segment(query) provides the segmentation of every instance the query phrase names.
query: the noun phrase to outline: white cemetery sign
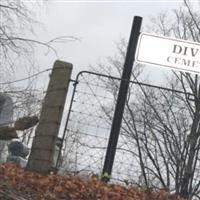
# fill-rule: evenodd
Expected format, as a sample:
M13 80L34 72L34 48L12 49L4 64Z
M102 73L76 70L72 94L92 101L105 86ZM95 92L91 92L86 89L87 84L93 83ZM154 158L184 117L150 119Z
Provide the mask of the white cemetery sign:
M151 64L151 65L167 67L173 69L188 72L200 73L200 44L198 43L183 40L171 38L157 36L144 33L141 33L138 43L137 48L136 56L135 58L137 62L144 64Z

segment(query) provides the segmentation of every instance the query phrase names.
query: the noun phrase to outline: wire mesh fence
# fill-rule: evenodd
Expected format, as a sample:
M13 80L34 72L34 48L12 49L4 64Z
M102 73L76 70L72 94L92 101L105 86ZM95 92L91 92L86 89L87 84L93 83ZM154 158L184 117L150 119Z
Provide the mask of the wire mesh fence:
M101 172L108 140L113 112L114 110L115 102L112 95L107 90L101 79L98 80L96 75L85 72L81 72L78 76L77 82L75 86L73 99L72 99L70 112L68 117L68 121L64 146L64 153L63 166L65 170L78 173L78 172L97 173ZM109 110L106 110L106 106L108 106Z
M105 75L88 72L81 72L77 77L77 81L75 84L74 93L72 99L66 127L62 166L65 171L77 173L96 174L100 175L102 171L105 156L113 117L118 89L120 83L120 79ZM134 153L134 143L128 138L121 134L119 138L118 144L112 175L112 180L124 181L129 180L128 182L135 181L135 173L139 174L139 166L137 161L133 155Z
M120 79L115 77L85 71L79 73L74 84L74 90L71 101L64 134L64 140L62 160L62 170L65 172L70 172L75 174L80 173L87 175L95 174L101 176L109 138L120 81ZM164 172L163 162L163 158L158 156L164 152L159 152L158 145L162 148L167 148L165 145L165 137L161 136L160 130L154 130L154 135L151 133L153 125L149 128L149 123L145 122L148 126L143 124L145 120L149 119L150 121L159 120L159 118L154 107L158 108L163 112L159 116L165 121L171 125L178 138L178 134L187 135L187 133L182 130L186 128L179 124L174 125L173 118L175 114L185 116L185 121L188 115L185 109L178 109L176 105L181 106L180 101L173 101L174 106L169 102L171 98L184 99L184 92L174 90L150 85L136 81L131 81L130 85L118 143L112 173L111 181L115 181L122 182L126 184L138 184L142 185L144 182L144 175L141 168L141 155L139 155L138 146L142 153L143 165L147 166L146 172L149 180L154 180L156 176L153 171L156 170L156 165L152 164L154 161L149 158L149 154L155 155L155 160L160 168ZM162 155L168 156L167 151ZM165 106L166 111L163 111ZM135 124L137 122L137 128ZM155 135L157 139L155 140Z
M192 121L190 110L188 106L194 106L194 96L186 91L181 91L175 90L173 85L169 88L160 87L138 82L134 76L134 81L130 81L128 93L115 157L111 180L127 184L149 185L146 183L150 183L152 187L158 187L162 188L169 185L171 191L174 191L176 187L176 176L180 176L177 181L181 181L181 177L189 155L187 150L189 143L188 136L190 133ZM93 175L101 176L103 168L116 102L121 78L90 72L84 71L79 73L74 84L73 92L64 133L64 143L62 151L62 171L76 174ZM20 139L27 144L31 144L34 136L34 128L18 134ZM200 172L200 165L198 152L194 155L198 157L194 174L194 184L198 188ZM2 144L0 150L0 160L5 160L6 144ZM40 107L42 99L38 99L38 102L30 101L31 114L32 108Z

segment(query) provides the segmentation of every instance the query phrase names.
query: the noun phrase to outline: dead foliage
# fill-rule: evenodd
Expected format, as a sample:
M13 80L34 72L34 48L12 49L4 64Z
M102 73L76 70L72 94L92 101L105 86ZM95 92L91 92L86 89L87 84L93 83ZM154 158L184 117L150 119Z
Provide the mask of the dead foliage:
M107 184L103 183L94 177L90 179L83 179L78 176L74 176L70 175L64 176L52 174L52 175L43 176L39 174L28 171L13 164L9 163L0 165L0 199L5 200L9 199L12 200L183 200L175 195L169 193L163 190L159 191L147 190L141 188L133 187L126 187L118 185L112 184Z

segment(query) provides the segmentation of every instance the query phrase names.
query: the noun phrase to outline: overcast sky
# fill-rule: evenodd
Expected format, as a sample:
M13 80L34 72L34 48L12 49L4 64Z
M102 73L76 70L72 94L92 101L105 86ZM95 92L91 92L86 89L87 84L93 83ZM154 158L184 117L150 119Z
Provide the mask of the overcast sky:
M143 21L142 28L145 29L150 23L150 18L155 17L160 13L169 10L175 9L179 7L183 1L171 0L166 1L162 0L156 1L117 1L96 1L96 2L57 0L50 0L50 4L48 4L46 9L41 9L38 20L44 25L42 27L37 25L34 29L38 40L43 41L48 41L59 36L73 36L78 38L81 40L64 44L57 44L56 48L60 58L65 61L72 63L74 67L72 77L74 80L77 73L82 70L87 70L89 65L95 65L109 56L112 56L116 53L115 44L122 36L128 40L129 38L133 17L137 15L143 17ZM51 53L46 55L38 49L40 53L36 53L36 57L39 57L39 65L41 66L40 70L52 67L56 57ZM160 71L165 72L169 71L148 66L147 70L153 71L151 78L153 84L160 79ZM46 76L38 81L40 85L47 85L49 80L47 73ZM68 98L68 102L70 99L70 94Z
M87 69L89 64L93 65L103 60L108 56L113 56L115 52L115 42L119 41L119 37L124 37L128 40L132 23L133 17L137 15L143 17L143 30L149 23L150 17L154 17L160 12L177 8L183 2L174 0L168 1L158 0L160 1L92 1L83 1L51 0L45 12L40 13L40 20L44 25L45 29L38 28L36 33L40 40L46 41L58 36L74 36L80 39L79 41L56 45L57 50L59 55L62 60L70 62L74 64L73 77L81 70ZM41 65L50 67L56 58L50 54L47 57L42 54L41 59Z

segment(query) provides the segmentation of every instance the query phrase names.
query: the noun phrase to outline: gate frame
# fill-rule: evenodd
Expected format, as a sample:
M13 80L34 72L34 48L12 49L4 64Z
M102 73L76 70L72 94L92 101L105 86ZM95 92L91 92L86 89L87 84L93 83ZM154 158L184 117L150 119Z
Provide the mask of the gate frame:
M69 107L65 124L63 132L61 139L61 143L56 163L56 169L58 170L61 157L62 150L67 131L68 126L74 100L74 99L76 92L77 87L79 83L79 79L81 75L86 74L88 74L93 75L110 79L117 80L121 81L122 79L118 77L113 76L99 73L91 71L84 70L79 72L74 80L71 79L70 82L71 82L73 87L74 87L72 93L69 105ZM172 89L170 88L159 86L151 84L140 82L138 80L134 81L130 80L129 83L136 84L140 86L140 87L144 86L157 89L162 90L173 92L181 94L185 94L189 97L194 95L190 93L185 93L184 91Z

